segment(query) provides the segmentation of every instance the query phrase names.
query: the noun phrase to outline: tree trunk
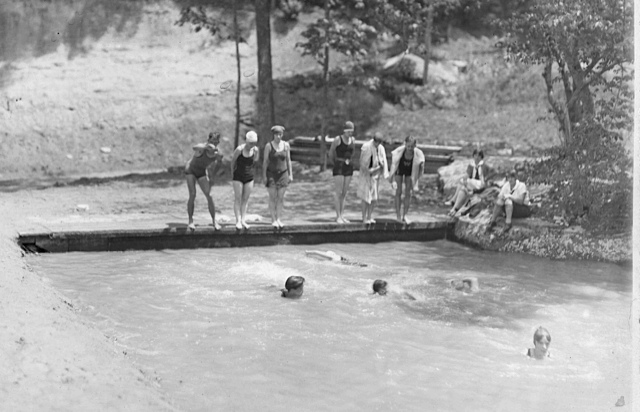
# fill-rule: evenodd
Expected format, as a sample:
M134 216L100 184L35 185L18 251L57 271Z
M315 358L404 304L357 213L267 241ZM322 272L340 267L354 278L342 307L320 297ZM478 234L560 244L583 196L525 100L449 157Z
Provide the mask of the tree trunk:
M559 129L563 137L563 143L566 147L572 139L572 132L571 121L568 114L569 112L566 104L562 105L555 97L553 89L553 79L552 74L553 60L552 58L548 58L542 75L545 81L547 92L547 98L552 109L559 124Z
M259 146L262 150L267 142L271 140L270 128L275 122L275 116L273 100L273 91L272 72L270 28L270 0L255 0L258 64L257 120L257 127L259 139Z
M326 141L327 125L330 114L328 91L329 73L329 51L328 41L329 43L328 33L325 33L325 47L324 52L325 52L323 64L323 97L324 105L321 126L320 157L320 170L322 171L326 170L326 154L327 150L326 145ZM324 3L325 18L328 22L330 18L329 0L325 0Z
M237 4L238 3L234 2L233 16L234 32L235 47L237 66L237 79L236 102L236 116L235 129L234 148L239 145L240 123L240 104L241 82L241 63L239 51L239 31L237 17Z
M424 57L423 75L422 82L425 86L428 82L428 74L429 62L431 54L432 31L433 25L433 5L429 4L427 11L426 24L424 36L424 46L425 50Z

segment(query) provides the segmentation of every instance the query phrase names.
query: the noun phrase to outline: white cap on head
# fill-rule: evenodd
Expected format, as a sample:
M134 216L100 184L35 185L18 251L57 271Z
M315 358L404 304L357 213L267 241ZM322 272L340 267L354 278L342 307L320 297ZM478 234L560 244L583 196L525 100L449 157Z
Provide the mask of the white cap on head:
M257 143L258 139L258 137L255 131L250 131L246 133L246 137L245 139L247 143Z

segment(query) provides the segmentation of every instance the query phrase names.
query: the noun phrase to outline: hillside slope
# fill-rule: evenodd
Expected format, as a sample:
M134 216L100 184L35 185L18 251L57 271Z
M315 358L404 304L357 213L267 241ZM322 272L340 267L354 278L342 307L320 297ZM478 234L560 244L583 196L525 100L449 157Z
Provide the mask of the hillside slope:
M37 176L168 167L184 163L193 142L203 139L209 129L220 129L226 137L222 150L230 153L235 113L235 64L233 43L214 41L208 33L196 33L188 27L175 26L180 11L171 0L137 3L136 10L125 13L104 9L82 7L82 1L72 1L64 4L38 3L38 10L31 9L14 0L11 11L15 21L21 21L14 42L4 42L4 59L0 64L1 131L0 178L33 178ZM361 90L338 89L335 93L335 124L341 124L347 116L360 122L362 135L368 130L381 130L395 137L413 133L430 142L503 144L505 139L514 139L509 144L526 150L530 147L549 146L557 135L550 123L535 122L545 105L541 92L533 101L498 103L493 96L483 101L483 87L504 74L489 65L495 56L476 55L474 50L486 50L492 42L462 40L439 49L442 56L471 61L468 82L454 87L438 85L422 88L424 93L453 93L470 103L453 110L441 110L429 105L414 111L384 102L381 95ZM279 91L276 100L277 121L286 124L289 136L319 133L320 93L314 86L290 92ZM301 15L301 23L272 34L274 77L283 79L319 69L314 60L301 56L294 47L306 22L313 21L317 15ZM247 43L241 46L243 73L242 112L249 117L253 112L257 72L255 33L251 32ZM82 35L72 41L57 29L75 24L79 17L98 20L100 30L76 29ZM25 35L29 24L38 26L41 33L38 42ZM37 45L29 55L11 53L7 43L15 48ZM345 66L345 59L333 55L333 67ZM522 70L516 77L530 79L532 74ZM495 85L513 89L513 84ZM479 85L475 91L470 82ZM243 24L250 26L250 18Z

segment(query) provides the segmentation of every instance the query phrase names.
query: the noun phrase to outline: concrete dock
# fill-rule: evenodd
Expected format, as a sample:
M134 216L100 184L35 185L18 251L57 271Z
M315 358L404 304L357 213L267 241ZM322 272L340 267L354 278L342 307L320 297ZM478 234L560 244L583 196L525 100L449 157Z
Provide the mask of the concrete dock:
M185 219L170 215L155 215L120 221L77 221L42 222L18 232L18 242L27 252L50 253L85 251L115 251L239 247L295 244L348 243L373 243L391 241L425 241L445 239L453 232L453 221L445 216L425 216L421 220L405 225L388 218L378 218L375 224L365 225L360 221L343 224L332 223L325 221L297 220L287 221L285 228L277 229L271 226L270 222L252 222L249 230L237 230L232 223L223 224L223 229L216 232L211 224L197 226L195 231L189 230L185 223L173 223Z

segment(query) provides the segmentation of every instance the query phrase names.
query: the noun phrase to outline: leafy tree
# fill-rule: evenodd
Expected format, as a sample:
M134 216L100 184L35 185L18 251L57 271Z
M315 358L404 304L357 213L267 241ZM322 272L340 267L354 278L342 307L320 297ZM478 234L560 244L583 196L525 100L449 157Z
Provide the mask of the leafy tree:
M611 130L630 129L632 97L629 85L632 78L632 30L633 8L631 0L532 0L526 9L516 12L499 26L506 31L507 37L502 44L509 58L530 64L540 64L544 66L543 76L546 86L548 100L563 137L564 144L569 145L574 137L574 130L583 122L596 122ZM562 92L558 93L554 86L558 83L562 85Z
M401 38L407 51L415 48L417 54L421 55L424 60L422 83L427 85L429 64L432 47L432 37L435 30L434 21L447 19L452 12L464 6L469 8L469 3L478 3L482 0L360 0L363 4L363 8L370 10L370 18L376 22L383 29Z
M233 38L235 45L237 68L236 107L235 135L234 140L234 148L239 144L240 113L241 72L241 61L239 51L239 43L242 42L246 43L246 39L241 36L238 21L238 4L234 1L231 6L233 13L232 28L229 33L224 33L228 27L228 23L225 19L214 16L211 10L202 5L194 7L188 6L182 8L180 18L176 23L181 26L185 24L191 24L197 33L203 29L207 30L211 35L229 39Z
M329 62L331 49L350 57L358 59L366 55L370 35L375 34L375 29L349 13L361 2L340 2L329 0L324 0L324 16L308 26L302 34L306 41L297 43L296 47L305 55L311 55L323 68L323 83L324 113L322 117L320 158L323 171L326 167L326 138L328 120L331 114L331 106L329 102L328 91L330 79Z

